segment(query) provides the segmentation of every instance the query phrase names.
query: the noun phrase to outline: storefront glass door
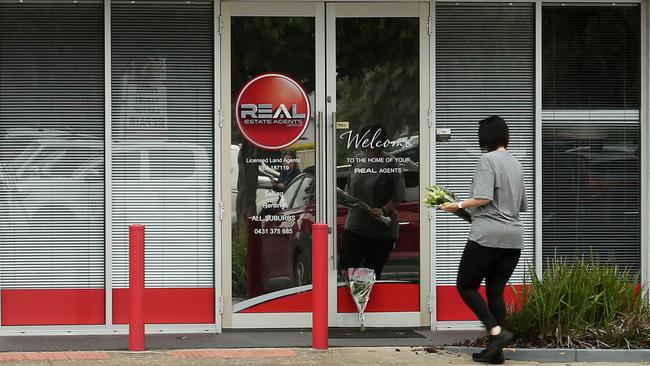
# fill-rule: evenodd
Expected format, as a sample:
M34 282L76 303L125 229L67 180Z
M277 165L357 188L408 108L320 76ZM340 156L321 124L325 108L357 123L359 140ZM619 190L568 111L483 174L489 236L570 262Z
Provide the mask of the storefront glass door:
M330 325L335 326L359 326L356 308L344 281L343 269L349 267L373 267L379 278L368 304L368 326L419 326L423 323L420 288L422 267L428 257L420 255L423 231L420 226L420 128L427 115L421 103L422 38L426 31L429 4L356 4L223 2L222 7L222 99L224 156L230 156L230 161L224 162L222 174L229 177L230 195L224 198L224 328L307 327L311 322L311 225L316 222L327 222L332 229L330 237ZM369 152L364 147L362 128L374 124L382 127L381 131L390 134L389 146ZM341 202L346 196L348 200L358 199L376 208L388 204L390 224L368 219L368 212L350 209L350 202ZM349 241L363 242L364 248L381 243L356 263L349 254L361 255L360 249L345 247ZM375 152L380 153L372 163L360 159L374 157ZM374 164L382 165L376 173Z
M268 2L264 3L222 2L222 72L224 127L224 142L229 148L230 161L225 163L223 174L230 177L230 196L224 198L225 221L230 226L224 226L226 249L224 253L224 296L225 304L224 327L293 327L309 325L311 306L308 295L311 288L311 225L320 218L316 180L317 111L323 111L323 72L317 73L318 53L317 39L319 18L322 30L322 17L317 17L318 8L323 9L323 4Z
M327 5L327 107L330 130L329 170L327 186L333 230L333 257L336 263L330 280L338 285L332 292L337 301L331 305L335 326L354 326L359 324L356 301L364 301L363 296L355 298L348 287L349 279L376 278L366 305L365 322L367 326L418 326L425 322L421 315L420 281L422 272L429 272L420 264L427 254L421 255L422 234L428 225L421 225L420 201L421 125L426 118L428 102L421 91L422 69L429 64L421 61L422 45L428 14L428 4L350 4L332 3ZM370 268L372 272L355 268Z

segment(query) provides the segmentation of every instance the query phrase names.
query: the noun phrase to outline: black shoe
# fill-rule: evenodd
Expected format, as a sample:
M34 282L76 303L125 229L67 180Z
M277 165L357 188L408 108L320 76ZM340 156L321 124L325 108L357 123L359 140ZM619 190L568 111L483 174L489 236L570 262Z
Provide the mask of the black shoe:
M488 344L486 350L485 357L491 359L495 359L498 353L502 352L502 349L510 343L513 338L513 334L505 329L502 329L501 333L495 336L490 335L488 338Z
M477 353L473 353L472 356L472 360L476 362L495 364L502 364L505 362L505 358L502 350L497 353L493 358L489 358L485 356L487 355L488 349L487 348Z

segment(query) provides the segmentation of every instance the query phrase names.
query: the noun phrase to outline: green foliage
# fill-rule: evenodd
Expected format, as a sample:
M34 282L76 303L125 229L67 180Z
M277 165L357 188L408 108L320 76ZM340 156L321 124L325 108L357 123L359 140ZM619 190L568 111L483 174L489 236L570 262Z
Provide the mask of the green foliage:
M239 223L233 232L233 237L234 237L232 249L232 287L233 295L239 297L246 297L248 285L247 280L247 254L248 232L246 226L246 221Z
M521 295L522 306L520 310L510 312L506 321L506 327L514 333L518 345L523 346L573 348L650 348L650 309L643 297L643 289L639 285L639 277L620 270L615 266L601 263L592 257L569 262L563 259L550 262L542 280L535 273L531 273L532 283L525 285Z
M391 139L403 136L411 136L419 134L419 84L419 24L417 18L343 18L337 20L337 121L348 121L352 130L358 133L365 124L381 123ZM336 157L338 166L347 164L346 158L354 155L353 151L347 149L346 140L337 138ZM338 130L339 136L346 131Z
M240 88L252 77L259 74L269 72L277 72L289 75L302 84L308 94L315 90L315 22L313 18L305 17L233 17L231 21L232 35L232 58L231 63L232 93L233 97L238 94Z

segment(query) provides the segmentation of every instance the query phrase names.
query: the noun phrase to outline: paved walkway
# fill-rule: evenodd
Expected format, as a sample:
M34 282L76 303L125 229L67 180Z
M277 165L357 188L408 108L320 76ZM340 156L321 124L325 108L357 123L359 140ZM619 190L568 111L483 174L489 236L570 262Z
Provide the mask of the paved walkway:
M146 334L146 346L148 350L173 349L243 348L266 348L311 347L311 330L227 330L219 334L208 333L190 334ZM448 345L467 339L472 339L479 335L479 331L432 331L424 329L369 328L367 332L360 333L357 328L330 328L330 347L370 347L393 346L398 347ZM72 335L50 336L0 336L0 352L19 351L23 352L36 351L122 351L128 349L128 335Z
M121 366L125 365L134 366L252 366L270 365L311 366L315 365L324 366L346 365L365 366L376 366L381 365L394 366L479 365L464 355L450 353L446 351L419 347L377 347L373 348L333 348L328 351L317 351L301 348L233 349L150 351L139 353L117 352L92 352L0 353L0 366ZM535 363L507 361L507 365L539 365ZM608 364L603 363L598 365L610 365L623 366L643 364L624 363ZM542 364L547 365L566 366L566 364Z

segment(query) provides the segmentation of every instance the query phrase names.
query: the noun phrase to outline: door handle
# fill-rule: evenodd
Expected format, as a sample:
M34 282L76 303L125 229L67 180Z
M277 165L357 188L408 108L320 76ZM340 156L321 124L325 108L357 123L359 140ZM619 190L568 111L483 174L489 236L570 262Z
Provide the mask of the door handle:
M332 250L331 261L332 265L332 269L336 272L337 268L337 235L331 235L336 233L337 227L338 215L336 214L338 202L337 201L336 194L332 195L334 202L334 211L335 213L331 219L331 223L328 228L328 232L331 236ZM336 121L336 111L331 112L331 123L329 126L330 128L334 128ZM332 189L336 189L337 182L336 173L336 162L334 165L334 173L333 185ZM336 143L334 143L332 147L334 155L335 156ZM334 136L334 140L338 137ZM334 156L334 162L336 159Z
M331 125L328 121L326 115L323 111L316 112L316 131L315 136L317 147L317 164L319 164L316 170L319 177L318 181L321 186L317 200L318 206L316 211L322 214L317 216L317 221L322 222L327 219L327 197L329 196L325 190L329 188L323 184L326 180L328 169L327 163L329 162L327 149L325 149L327 136L326 127L334 127L336 120L336 112L331 112ZM333 244L331 255L329 255L332 265L332 270L337 270L337 240L336 236L331 237L331 241L327 241ZM334 215L331 222L327 222L328 226L328 234L332 235L335 231L333 227L336 223L336 215ZM334 200L334 208L338 204ZM333 183L336 187L336 178Z
M317 222L322 222L324 218L323 212L325 206L323 206L324 202L324 191L325 187L322 183L325 176L324 173L323 166L325 163L324 156L321 152L324 146L322 139L322 130L324 115L324 111L317 111L316 115L315 138L315 146L316 144L315 153L316 163L315 176L317 189L316 192L316 200L317 204L316 211L316 218Z

